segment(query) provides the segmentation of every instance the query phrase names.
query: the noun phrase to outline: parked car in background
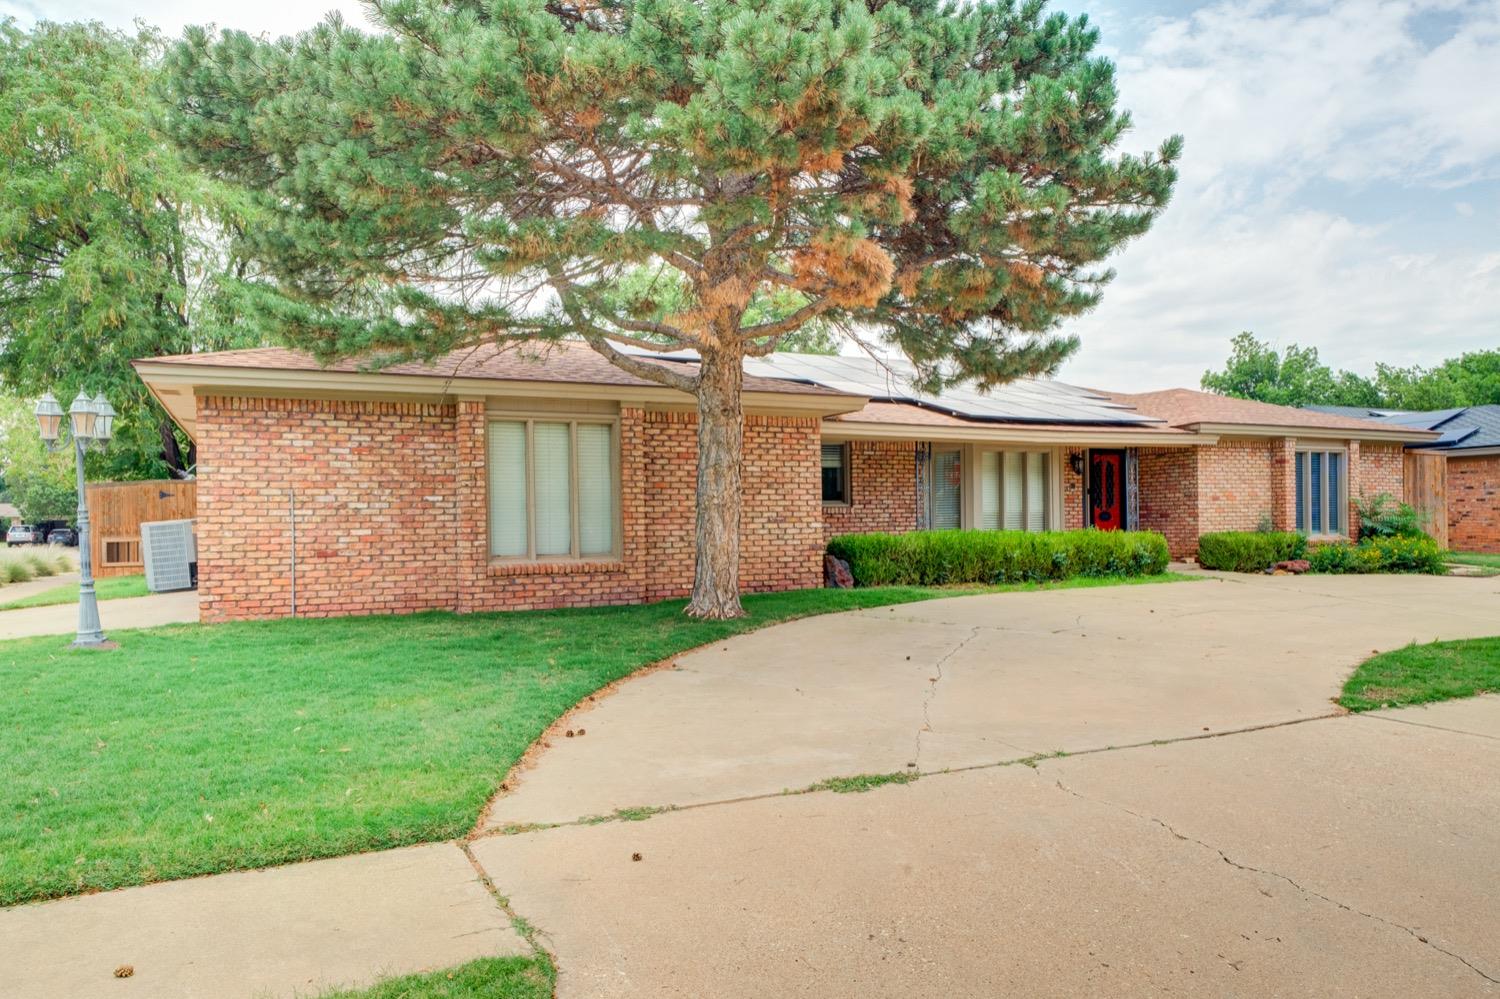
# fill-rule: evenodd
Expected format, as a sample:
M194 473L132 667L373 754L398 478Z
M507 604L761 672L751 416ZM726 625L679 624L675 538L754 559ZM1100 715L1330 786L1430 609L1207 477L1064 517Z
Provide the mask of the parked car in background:
M47 535L46 541L50 545L62 545L76 547L78 543L78 535L75 529L71 527L65 526L52 529Z
M38 544L42 541L36 526L25 524L13 524L6 533L6 546Z

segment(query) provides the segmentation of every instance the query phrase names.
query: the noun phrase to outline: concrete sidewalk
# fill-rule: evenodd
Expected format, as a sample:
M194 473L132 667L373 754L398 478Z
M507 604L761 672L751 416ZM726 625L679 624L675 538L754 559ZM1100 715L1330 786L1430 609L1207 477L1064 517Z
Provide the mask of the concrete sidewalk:
M227 874L0 910L0 995L22 999L114 999L118 997L228 999L315 994L337 986L367 983L377 976L438 969L482 957L530 952L458 846L436 844L258 871ZM113 975L119 966L131 966L134 974L121 980Z
M105 636L114 631L178 623L196 623L198 619L198 593L191 590L101 601L98 603ZM77 632L78 606L74 603L0 611L0 639L53 635L65 635Z

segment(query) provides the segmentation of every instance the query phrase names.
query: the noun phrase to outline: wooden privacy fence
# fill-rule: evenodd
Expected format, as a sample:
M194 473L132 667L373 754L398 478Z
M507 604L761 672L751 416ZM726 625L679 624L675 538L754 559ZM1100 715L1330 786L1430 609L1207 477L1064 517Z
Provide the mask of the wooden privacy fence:
M196 511L196 482L180 480L145 481L89 484L85 490L91 530L91 551L94 573L100 577L138 574L143 572L140 525L145 522L194 518Z
M1449 523L1447 507L1447 458L1442 454L1408 451L1404 454L1404 500L1425 517L1425 530L1446 550L1449 544Z

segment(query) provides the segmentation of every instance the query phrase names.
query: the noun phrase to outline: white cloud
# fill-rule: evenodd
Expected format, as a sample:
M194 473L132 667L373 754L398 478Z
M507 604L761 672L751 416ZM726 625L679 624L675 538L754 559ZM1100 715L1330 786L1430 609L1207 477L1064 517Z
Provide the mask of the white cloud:
M1339 0L1330 4L1221 3L1153 24L1140 46L1119 56L1122 101L1135 115L1140 145L1180 131L1187 139L1179 191L1155 230L1115 261L1119 275L1097 312L1069 326L1085 343L1061 376L1075 382L1133 389L1196 384L1204 369L1222 364L1231 334L1247 328L1276 342L1316 346L1333 365L1368 371L1376 361L1433 363L1443 356L1500 342L1500 271L1467 240L1415 229L1399 193L1451 188L1500 176L1500 12L1500 2L1462 4ZM1422 41L1419 19L1440 13L1454 26L1451 38ZM1360 202L1360 222L1318 198ZM1445 225L1474 229L1485 223L1450 216ZM1371 189L1398 192L1388 204L1370 196Z

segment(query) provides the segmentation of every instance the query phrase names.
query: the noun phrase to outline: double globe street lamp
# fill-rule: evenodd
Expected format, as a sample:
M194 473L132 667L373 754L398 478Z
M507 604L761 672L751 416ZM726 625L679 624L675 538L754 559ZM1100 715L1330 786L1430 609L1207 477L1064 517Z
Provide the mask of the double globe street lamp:
M74 648L96 648L107 644L101 627L92 572L91 540L85 490L84 454L91 447L103 451L111 438L115 411L102 393L93 399L81 391L68 409L69 429L75 446L77 495L77 517L80 571L79 622ZM41 437L50 450L56 450L61 439L63 411L57 399L48 391L37 404L35 410Z

